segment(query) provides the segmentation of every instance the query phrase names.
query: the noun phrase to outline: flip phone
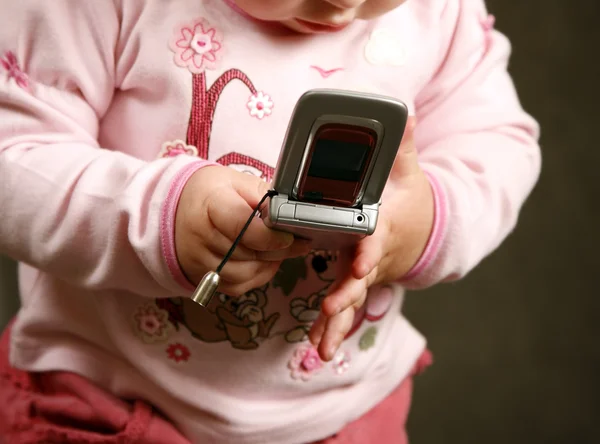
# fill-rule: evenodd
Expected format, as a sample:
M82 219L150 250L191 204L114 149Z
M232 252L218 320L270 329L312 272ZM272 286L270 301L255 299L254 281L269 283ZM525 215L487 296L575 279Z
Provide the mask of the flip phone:
M299 237L312 240L315 248L336 249L351 245L375 231L381 198L404 133L408 116L407 106L397 99L377 95L338 90L309 90L299 100L293 112L278 161L272 186L278 195L272 197L262 215L268 227L293 233Z

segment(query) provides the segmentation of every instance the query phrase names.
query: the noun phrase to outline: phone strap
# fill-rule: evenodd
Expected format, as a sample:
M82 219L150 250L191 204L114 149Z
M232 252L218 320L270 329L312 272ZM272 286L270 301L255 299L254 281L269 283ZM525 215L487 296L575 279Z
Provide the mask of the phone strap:
M235 250L252 221L268 198L276 196L278 193L274 190L269 190L262 198L251 214L246 223L234 241L231 247L215 271L209 271L202 279L196 288L192 296L192 300L204 307L207 307L218 288L220 281L220 273L233 254Z

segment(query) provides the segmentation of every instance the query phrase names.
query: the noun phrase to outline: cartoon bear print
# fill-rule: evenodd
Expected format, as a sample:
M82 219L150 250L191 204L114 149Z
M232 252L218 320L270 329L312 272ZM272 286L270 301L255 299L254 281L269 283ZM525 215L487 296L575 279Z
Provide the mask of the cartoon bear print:
M180 324L184 325L196 339L209 343L229 341L234 348L241 350L252 350L259 347L258 338L268 338L273 327L281 315L277 313L266 316L264 310L268 302L266 292L268 286L252 290L236 299L221 293L213 299L207 308L203 308L189 298L165 299L157 301L157 305L169 312L170 320L178 330Z
M337 260L337 253L332 251L314 250L309 256L311 267L320 280L325 284L316 292L312 294L307 298L299 297L295 298L290 301L290 312L294 319L301 324L294 327L285 334L285 338L287 342L294 343L305 341L312 325L319 315L321 303L327 295L330 287L335 280L335 264Z
M324 283L324 287L307 298L298 297L290 300L290 313L300 324L288 331L285 335L286 342L295 343L305 341L312 325L319 315L321 305L335 279L335 265L337 261L337 253L326 251L312 251L311 265L313 270ZM385 316L391 307L393 298L393 290L387 286L370 288L364 305L355 313L353 325L344 338L347 339L354 335L366 321L373 323L377 322Z
M322 281L328 283L329 285L334 282L336 275L336 269L335 264L338 258L337 252L333 251L319 250L311 251L311 266L313 270Z
M221 305L217 307L216 313L226 332L229 340L234 348L249 350L258 348L257 338L268 338L273 327L280 315L277 313L272 314L268 317L265 316L264 308L267 304L266 288L253 290L245 294L238 298L234 298L223 294L219 295Z

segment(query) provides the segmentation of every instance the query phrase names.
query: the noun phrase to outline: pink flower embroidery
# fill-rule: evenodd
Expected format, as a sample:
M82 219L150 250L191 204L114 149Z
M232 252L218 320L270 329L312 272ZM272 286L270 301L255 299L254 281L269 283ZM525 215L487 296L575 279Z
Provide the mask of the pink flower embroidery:
M349 352L343 351L339 351L335 356L332 362L332 366L334 371L337 375L341 375L345 373L350 367L350 363L351 359Z
M274 104L269 95L260 91L250 97L247 106L250 112L250 115L257 118L261 120L266 116L271 115Z
M176 343L168 346L166 351L169 358L177 363L186 362L190 359L191 354L188 348L184 345L180 343Z
M313 346L304 344L297 349L288 364L288 366L291 371L292 378L297 379L301 379L304 381L310 380L311 376L321 370L323 366L323 363L320 358L317 351Z
M169 315L167 311L159 308L153 303L148 303L137 308L133 316L134 331L138 337L148 344L162 342L166 341L173 331L174 327L169 321Z
M190 25L184 25L177 30L169 45L171 50L175 52L174 60L177 66L187 68L194 74L201 74L207 69L215 69L218 59L219 53L222 47L222 39L220 35L214 27L210 23L203 19L199 19Z
M15 55L12 51L6 51L3 58L0 58L0 63L5 70L7 71L9 80L10 78L14 79L18 86L25 90L29 90L29 79L27 75L22 71L20 67L17 59Z
M176 141L168 142L164 143L159 154L159 157L164 158L169 157L173 157L184 154L196 157L198 156L198 152L197 148L191 145L188 145L184 142L180 140L174 140Z

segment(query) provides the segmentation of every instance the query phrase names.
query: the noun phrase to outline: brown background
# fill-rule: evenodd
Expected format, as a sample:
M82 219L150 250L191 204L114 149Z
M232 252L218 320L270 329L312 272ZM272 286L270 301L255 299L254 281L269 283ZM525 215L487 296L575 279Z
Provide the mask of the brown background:
M600 343L600 238L599 185L600 152L598 148L600 60L600 3L596 1L520 0L488 0L489 9L497 18L497 28L510 37L514 48L511 70L526 107L542 124L543 170L541 180L524 209L518 228L502 247L462 282L410 295L406 313L428 337L437 362L417 383L409 430L414 444L600 443Z

